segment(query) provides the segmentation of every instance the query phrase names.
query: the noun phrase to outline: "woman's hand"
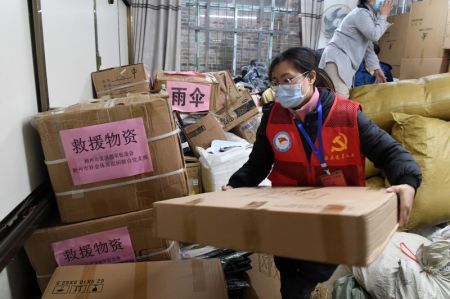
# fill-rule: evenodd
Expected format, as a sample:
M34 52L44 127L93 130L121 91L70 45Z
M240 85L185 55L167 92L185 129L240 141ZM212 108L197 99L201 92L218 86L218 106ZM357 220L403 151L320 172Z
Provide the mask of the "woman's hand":
M404 228L408 222L412 208L415 194L415 190L412 186L406 184L393 186L387 189L387 192L396 193L400 201L400 208L399 226Z
M385 17L389 16L393 8L393 2L391 1L385 1L385 2L380 8L380 15L387 16Z
M234 188L229 185L226 185L221 187L222 191L227 191L232 189Z
M379 84L380 83L386 83L387 81L387 80L384 73L381 69L378 69L374 71L375 79L375 83Z

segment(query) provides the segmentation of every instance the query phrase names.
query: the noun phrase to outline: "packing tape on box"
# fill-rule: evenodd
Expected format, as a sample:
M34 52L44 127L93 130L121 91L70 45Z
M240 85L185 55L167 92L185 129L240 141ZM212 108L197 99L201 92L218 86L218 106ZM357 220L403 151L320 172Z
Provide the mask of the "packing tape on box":
M177 129L170 132L153 137L148 138L147 141L150 142L154 142L160 140L176 135L181 132L179 128L177 128ZM46 165L54 165L68 162L66 158L62 158L64 159L60 159L48 161L44 161Z
M204 292L206 289L206 278L204 266L202 260L198 259L192 259L191 262L192 275L193 285L193 290L195 293L198 292Z
M244 224L243 231L245 238L246 248L254 248L256 249L261 247L261 241L260 226L257 219L258 214L257 209L266 204L268 201L256 201L248 204L243 207L247 212L247 216Z
M109 88L111 89L105 89L107 90L97 92L97 96L102 96L107 95L114 91L120 90L125 88L132 87L142 84L151 82L148 80L142 80L142 81L125 84L115 87Z
M176 241L171 241L169 246L165 249L158 251L156 251L146 255L143 255L136 257L136 261L138 261L139 262L148 260L153 257L164 254L167 254L172 250L176 243Z
M189 241L193 241L197 239L197 223L195 217L195 210L194 206L198 205L204 201L203 198L198 198L186 203L185 213L183 214L184 230L184 234L187 240Z
M144 178L131 180L119 183L111 184L95 187L75 190L64 192L55 193L56 196L68 196L70 195L75 196L90 192L98 191L107 189L120 187L125 186L132 184L140 183L148 181L171 176L179 174L186 172L186 168L182 168L175 171L170 172Z
M134 268L135 266L134 273L135 274L134 281L134 296L130 296L130 298L148 298L147 294L148 292L148 268L149 264L147 263L135 263Z

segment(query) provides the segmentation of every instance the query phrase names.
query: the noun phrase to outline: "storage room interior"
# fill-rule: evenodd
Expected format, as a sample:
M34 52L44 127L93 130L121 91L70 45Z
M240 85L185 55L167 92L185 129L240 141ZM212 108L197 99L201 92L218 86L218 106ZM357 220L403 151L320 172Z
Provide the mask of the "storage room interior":
M0 75L2 136L0 144L3 199L0 205L0 299L325 299L450 298L450 0L5 0L0 11Z

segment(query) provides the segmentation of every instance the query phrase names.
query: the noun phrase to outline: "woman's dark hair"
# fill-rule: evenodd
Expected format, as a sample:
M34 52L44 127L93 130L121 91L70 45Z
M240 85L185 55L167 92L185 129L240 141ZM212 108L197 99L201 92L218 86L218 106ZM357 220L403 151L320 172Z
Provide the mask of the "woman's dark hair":
M269 68L269 79L272 80L273 71L276 66L282 62L287 61L291 63L298 72L303 73L307 72L309 73L313 71L316 73L316 80L314 85L317 87L325 87L335 90L331 80L326 73L322 70L318 68L318 65L320 60L320 56L315 52L309 48L303 47L295 47L287 50L276 56L272 61Z
M368 6L368 0L359 0L357 6L357 7L362 8L368 9L367 4Z

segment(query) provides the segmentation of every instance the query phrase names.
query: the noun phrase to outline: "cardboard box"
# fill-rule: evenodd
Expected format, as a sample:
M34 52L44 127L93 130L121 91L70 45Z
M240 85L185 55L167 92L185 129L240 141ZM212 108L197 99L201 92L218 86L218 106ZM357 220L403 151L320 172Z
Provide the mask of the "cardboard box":
M251 287L244 291L244 295L243 299L281 299L281 295L280 290L281 286L280 279L280 274L274 263L273 256L262 254L253 254L250 258L252 262L252 269L246 272L248 276L248 281Z
M166 85L168 81L177 81L206 84L211 84L210 107L209 111L213 113L220 123L225 131L229 131L245 120L257 114L258 110L250 94L245 95L241 94L237 88L231 75L228 71L201 74L189 72L176 72L158 71L155 77L155 88L159 89Z
M154 201L188 195L187 177L178 133L171 109L166 99L156 95L136 95L132 97L106 101L102 100L71 106L65 109L39 113L34 122L39 132L46 161L61 217L64 222L75 222L121 214L152 207ZM126 159L127 151L107 157L100 153L109 150L117 150L117 147L110 148L111 144L102 143L103 149L90 152L93 148L88 148L88 140L83 141L87 151L80 154L93 154L92 158L79 161L76 163L88 163L92 168L82 175L101 174L106 176L115 175L118 170L127 172L137 170L137 174L113 179L107 179L90 183L75 184L74 179L86 169L69 167L70 160L66 159L66 152L73 156L76 148L64 149L60 134L72 132L74 128L83 128L84 131L91 130L94 125L103 124L112 125L120 123L122 127L124 119L127 124L131 121L141 126L140 143L130 138L124 140L122 134L126 131L118 130L120 149L137 145L147 148L148 155L139 155L131 151ZM152 170L143 168L130 168L136 164L140 167L143 161L151 161ZM74 139L74 143L80 144L79 139Z
M225 133L220 124L217 120L212 114L208 114L197 122L184 128L184 132L193 151L196 153L196 147L208 148L213 140L227 140Z
M145 64L138 64L130 65L108 69L92 73L91 75L94 87L98 98L109 96L110 98L125 97L129 93L134 93L149 92L150 88L150 80Z
M406 45L405 58L443 58L444 54L443 49L445 33L447 21L448 1L442 0L438 1L434 0L426 0L421 2L416 2L412 4L410 14L410 19L407 36Z
M125 227L128 229L129 235L138 261L149 260L153 261L168 260L175 260L179 259L179 247L177 242L163 240L155 238L154 224L154 217L152 208L140 211L73 224L67 225L58 225L36 230L27 241L25 245L25 250L33 267L36 272L41 290L44 291L47 284L57 266L52 248L52 243L70 239L95 233L103 232L118 228Z
M400 76L401 69L400 65L392 65L392 69L391 72L394 78L399 78Z
M409 22L410 18L410 14L406 13L388 17L388 22L393 24L387 30L382 37L379 42L380 52L378 56L380 60L386 63L393 65L401 65L401 60L405 55L406 44L406 40Z
M314 188L284 187L282 188L240 188L227 191L210 193L158 202L154 204L157 217L157 236L186 242L212 245L221 248L228 248L253 252L258 252L298 259L336 264L359 265L364 266L373 261L381 252L397 228L397 199L395 194L387 193L383 190L373 190L363 187L344 187Z
M444 39L444 49L450 49L450 7L449 5L447 16L447 20L446 31Z
M219 96L216 101L215 110L211 110L222 125L225 131L229 131L237 126L244 121L258 114L259 112L257 107L250 93L248 92L241 93L237 88L229 71L222 71L213 73L214 76L220 84L220 91Z
M201 168L200 164L197 160L193 162L186 160L186 164L188 179L190 194L191 195L201 194L203 192L202 187Z
M233 130L235 134L251 143L252 144L255 142L256 138L256 134L260 124L260 120L258 115L257 115L244 122L240 124L234 129Z
M216 259L204 260L195 259L186 261L150 262L106 265L73 266L61 267L56 270L42 298L47 299L110 299L114 298L139 299L163 299L167 298L198 299L228 299L225 282L220 260Z
M447 72L449 63L449 58L425 58L423 59L402 59L400 74L400 79L417 79L425 76Z

